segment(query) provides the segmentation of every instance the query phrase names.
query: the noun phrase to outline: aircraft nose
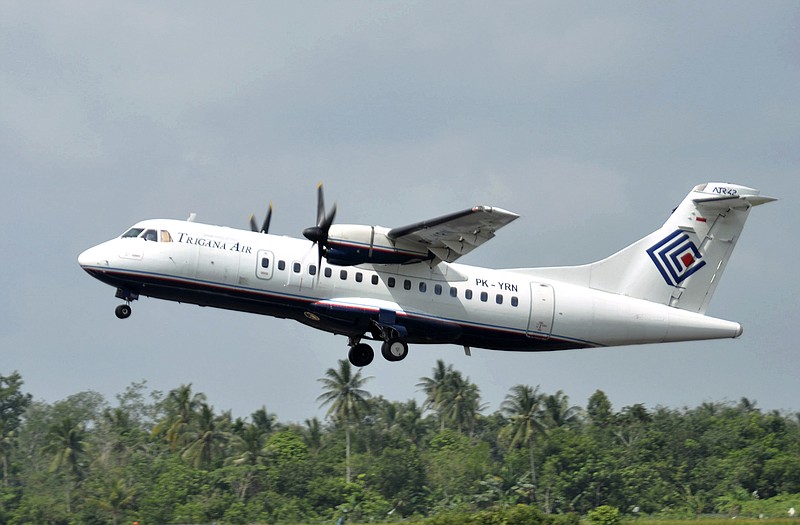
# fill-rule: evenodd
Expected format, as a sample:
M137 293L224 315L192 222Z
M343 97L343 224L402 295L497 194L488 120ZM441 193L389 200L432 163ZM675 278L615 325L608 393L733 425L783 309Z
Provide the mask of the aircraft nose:
M102 251L97 245L82 252L78 257L78 263L82 268L87 269L88 267L97 266L108 265L108 260L103 257Z

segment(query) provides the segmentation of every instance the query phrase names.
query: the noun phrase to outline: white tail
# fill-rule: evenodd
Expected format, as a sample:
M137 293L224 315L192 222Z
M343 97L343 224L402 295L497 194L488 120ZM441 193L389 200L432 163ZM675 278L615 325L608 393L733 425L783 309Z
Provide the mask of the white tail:
M776 200L770 197L760 196L759 190L726 183L707 183L695 187L674 211L661 228L605 259L584 266L534 269L525 270L528 274L585 286L596 289L668 305L690 311L704 313L718 284L752 207Z

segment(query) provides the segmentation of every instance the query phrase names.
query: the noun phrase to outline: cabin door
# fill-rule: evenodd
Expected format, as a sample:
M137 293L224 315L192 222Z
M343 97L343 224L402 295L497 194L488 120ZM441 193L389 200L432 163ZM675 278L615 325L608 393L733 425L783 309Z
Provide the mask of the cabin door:
M554 316L554 292L552 286L546 284L531 282L530 285L531 291L530 314L526 334L527 336L541 339L548 339L552 331Z

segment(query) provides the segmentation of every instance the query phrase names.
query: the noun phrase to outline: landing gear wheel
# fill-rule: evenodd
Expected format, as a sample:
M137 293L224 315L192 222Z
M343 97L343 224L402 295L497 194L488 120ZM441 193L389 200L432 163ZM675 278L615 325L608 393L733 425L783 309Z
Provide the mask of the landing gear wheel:
M115 312L116 316L120 319L126 319L131 315L132 311L131 307L127 304L123 304L116 307Z
M398 338L392 338L382 344L381 351L383 356L387 361L394 362L404 359L408 354L408 346L406 342Z
M367 344L361 343L362 344L357 344L351 347L348 356L349 360L352 365L360 368L368 365L373 361L374 353L372 347Z

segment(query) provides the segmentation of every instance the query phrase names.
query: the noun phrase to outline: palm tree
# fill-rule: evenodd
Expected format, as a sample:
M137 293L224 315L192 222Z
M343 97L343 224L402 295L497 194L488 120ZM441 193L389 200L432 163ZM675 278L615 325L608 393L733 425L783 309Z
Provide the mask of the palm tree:
M418 445L426 431L426 425L422 418L422 411L417 405L416 400L412 399L400 405L399 413L397 417L397 424L403 436L416 445Z
M460 433L464 427L473 428L479 413L484 408L480 402L479 388L464 377L450 365L445 366L443 360L437 360L431 377L422 377L417 385L426 395L424 407L435 411L439 420L440 430L444 430L446 424L453 424Z
M304 424L305 426L303 435L309 449L315 452L319 451L322 445L322 427L318 417L304 420Z
M50 426L46 439L47 443L44 448L44 452L53 456L50 468L51 473L66 470L66 497L67 513L71 514L71 497L70 493L73 480L78 481L80 460L85 451L86 443L84 439L85 431L82 423L77 423L70 417L66 417L60 421Z
M153 428L153 435L166 431L166 439L173 451L184 442L184 436L197 412L206 399L205 395L201 393L191 394L191 382L187 385L182 385L178 388L170 391L165 401L167 412L167 416Z
M480 413L484 407L480 402L480 394L478 386L470 382L468 378L464 378L459 371L451 373L446 385L442 407L442 416L444 420L455 425L457 430L460 434L463 428L473 429Z
M278 428L279 428L278 421L278 417L276 414L268 412L265 406L263 406L251 414L251 417L254 425L263 430L266 434L270 434Z
M255 424L247 424L244 428L232 436L231 443L232 454L225 461L243 469L242 481L238 485L238 493L240 500L244 501L253 483L258 466L264 462L266 454L264 448L267 434L262 427Z
M362 377L362 371L358 370L354 375L352 365L346 360L339 360L339 369L328 368L324 377L317 380L323 384L324 391L316 400L321 401L321 407L330 405L325 417L330 417L335 421L345 426L346 442L346 482L351 483L350 448L350 426L353 420L358 419L367 407L367 401L370 397L370 393L362 388L371 377Z
M430 409L436 411L440 424L440 430L443 431L445 427L445 419L443 415L445 402L447 397L447 387L451 377L454 372L452 365L445 366L444 360L439 359L436 363L431 377L422 377L416 386L422 390L426 395L426 399L423 405L423 409Z
M526 385L515 385L501 404L501 411L511 419L503 432L510 437L511 446L528 445L529 454L531 479L535 491L536 483L536 474L534 452L534 445L536 436L545 430L543 419L545 415L542 402L544 396L540 394L538 386L534 389Z
M130 487L121 478L115 478L109 484L105 485L102 496L90 498L91 501L101 508L111 513L113 525L118 525L119 516L123 509L130 506L135 498L136 492L135 488Z
M582 410L579 406L569 406L569 398L562 390L558 390L555 394L545 396L543 401L547 428L553 428L577 422L581 416Z
M182 453L182 457L190 462L193 466L203 468L213 468L216 452L221 449L222 445L228 438L228 433L224 428L230 417L229 413L223 414L222 418L218 419L214 416L213 408L205 403L201 403L200 410L195 425L189 428L184 434L187 444Z

